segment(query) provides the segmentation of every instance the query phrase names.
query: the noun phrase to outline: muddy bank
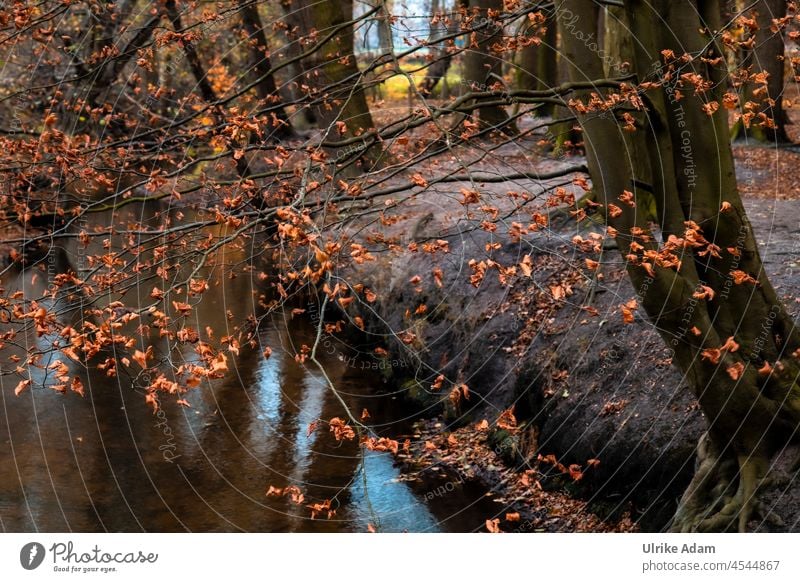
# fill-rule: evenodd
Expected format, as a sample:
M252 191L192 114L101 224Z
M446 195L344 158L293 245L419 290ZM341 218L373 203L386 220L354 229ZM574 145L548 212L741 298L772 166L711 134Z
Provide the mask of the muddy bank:
M386 253L340 274L344 279L365 283L377 297L349 306L347 315L362 317L366 333L359 340L365 352L377 345L388 352L376 358L392 382L425 416L442 416L444 433L486 418L491 424L512 405L522 430L509 440L507 460L521 471L538 455L552 455L563 465L585 465L591 458L600 461L581 481L565 485L568 490L588 502L588 509L613 521L629 511L643 531L664 529L694 470L694 448L706 424L680 373L670 365L669 352L644 315L635 310L633 324L624 324L621 306L636 296L616 250L599 240L597 227L544 230L515 237L516 220L528 225L530 217L519 213L506 216L492 233L462 219L455 193L470 184L457 184L413 202L412 218L388 233L402 246L417 248L411 259ZM792 292L800 283L796 226L799 212L789 200L756 201L747 204L771 279L794 315L799 307ZM793 491L792 477L780 478L766 496L783 522L779 531L797 530L800 501ZM511 188L542 188L542 183L478 184L500 197ZM752 529L774 530L776 526L765 522ZM778 458L779 467L788 464L790 453ZM587 267L586 259L600 263L596 271Z
M566 493L561 486L555 486L553 480L569 481L571 477L547 475L529 465L521 466L513 462L513 458L506 455L505 442L485 421L451 431L443 430L444 424L434 419L415 423L415 438L408 455L401 456L404 476L412 481L436 475L439 485L428 492L428 498L440 497L445 498L472 482L480 482L487 490L484 497L494 503L494 510L487 513L482 531L499 531L511 533L548 532L618 532L635 531L636 527L626 512L613 518L599 515L592 511L588 503Z

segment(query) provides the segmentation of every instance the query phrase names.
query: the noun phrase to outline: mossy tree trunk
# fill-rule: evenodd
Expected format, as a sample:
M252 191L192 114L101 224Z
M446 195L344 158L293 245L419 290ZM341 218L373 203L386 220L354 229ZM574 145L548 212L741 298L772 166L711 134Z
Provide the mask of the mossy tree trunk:
M318 46L301 43L307 52L314 50L305 61L305 82L315 90L316 103L314 111L319 127L329 134L328 141L333 142L359 137L375 128L362 85L362 79L354 53L354 33L352 24L353 8L352 0L292 0L289 6L301 37L318 37L322 43ZM372 165L379 157L378 146L373 146L362 158ZM354 152L357 145L356 141L351 142Z
M758 489L767 479L771 456L794 437L800 418L800 389L795 381L800 371L796 355L800 342L794 323L780 302L763 269L755 239L737 189L726 117L723 107L710 116L701 107L710 99L722 99L725 71L719 63L720 48L700 30L720 30L718 2L682 2L630 0L625 3L632 33L637 40L635 61L640 76L661 81L646 91L648 115L643 131L647 133L659 222L664 232L661 245L654 238L640 210L619 200L624 190L640 193L632 182L634 157L616 118L593 111L579 113L589 167L598 201L621 209L606 218L613 229L639 302L673 353L673 359L696 396L710 426L698 449L698 470L678 508L672 528L682 531L745 529L749 520L759 514ZM574 32L588 35L595 22L596 5L578 0L566 0L560 6L572 16L559 19L571 81L582 82L604 78L603 62ZM677 75L663 76L665 69L651 67L662 60L662 49L697 55L688 68L715 84L707 95L684 90L684 99L675 99ZM591 93L607 93L597 88L583 92L584 102ZM563 29L571 21L572 30Z

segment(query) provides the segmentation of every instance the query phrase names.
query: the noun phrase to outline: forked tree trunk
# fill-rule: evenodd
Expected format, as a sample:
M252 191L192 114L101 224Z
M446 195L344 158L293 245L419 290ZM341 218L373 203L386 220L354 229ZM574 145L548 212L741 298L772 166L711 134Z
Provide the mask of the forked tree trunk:
M159 10L149 14L147 20L141 25L124 46L118 47L121 55L116 58L104 60L101 65L97 67L94 74L87 76L86 80L88 84L85 95L87 104L93 107L98 107L108 97L111 90L117 86L117 79L130 61L137 55L138 51L149 43L153 33L160 23L162 14ZM104 34L119 34L118 25L133 8L136 2L127 2L119 7L118 18L104 23Z
M795 354L800 342L794 323L782 305L765 274L753 233L737 190L724 107L709 116L701 107L707 99L722 99L725 70L717 62L720 48L698 30L720 30L718 2L675 3L666 1L629 0L626 6L636 49L636 66L641 77L664 82L647 90L649 154L654 173L654 190L665 241L658 245L639 211L618 198L623 190L631 190L631 165L619 161L627 143L613 117L592 112L579 114L587 151L587 161L599 203L616 205L621 211L606 219L618 232L617 239L639 302L674 355L672 362L682 370L710 426L698 450L698 469L677 510L672 528L682 531L744 529L760 508L756 494L768 475L770 457L793 436L800 420L800 390L795 381L800 371ZM561 32L573 82L603 79L603 62L579 38L590 33L596 16L594 3L576 0L562 2ZM662 60L662 48L697 55L688 69L709 79L715 87L700 97L684 87L683 99L675 100L676 74L667 80L651 65ZM753 282L735 282L744 274L753 278Z
M740 100L743 107L748 103L752 103L752 110L745 108L743 113L763 114L767 117L766 121L755 117L749 127L740 119L734 126L732 133L734 139L743 138L752 139L763 142L784 143L789 142L785 126L790 122L782 104L784 90L785 42L781 30L773 30L773 20L783 18L787 12L787 0L759 0L755 2L737 2L737 6L746 9L744 16L749 16L754 12L758 28L754 35L754 43L751 49L746 50L739 67L750 70L751 75L767 73L766 85L751 81L744 84L740 93Z

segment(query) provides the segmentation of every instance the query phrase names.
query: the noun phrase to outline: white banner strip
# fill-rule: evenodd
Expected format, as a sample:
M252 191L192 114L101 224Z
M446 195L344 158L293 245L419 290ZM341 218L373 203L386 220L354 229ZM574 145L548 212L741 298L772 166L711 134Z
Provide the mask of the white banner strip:
M0 575L2 580L44 580L83 579L126 581L181 579L236 581L258 574L260 579L287 581L366 576L386 582L406 582L423 576L427 580L452 580L463 575L465 580L540 579L545 576L566 580L787 580L800 581L800 561L797 550L798 536L789 534L699 535L603 534L136 534L4 534L0 536Z

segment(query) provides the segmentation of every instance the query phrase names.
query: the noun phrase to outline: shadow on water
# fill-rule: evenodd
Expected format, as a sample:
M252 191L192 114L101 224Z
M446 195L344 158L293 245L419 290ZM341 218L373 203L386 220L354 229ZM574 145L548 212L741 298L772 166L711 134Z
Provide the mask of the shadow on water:
M173 397L164 397L157 415L145 403L137 365L121 366L115 378L93 368L86 370L62 355L72 374L82 376L87 397L34 386L15 398L16 375L0 375L0 528L4 531L366 531L369 523L384 531L474 531L497 510L479 487L463 483L447 488L447 495L430 495L441 482L404 480L389 453L363 452L353 443L337 443L324 425L309 433L309 423L345 414L319 371L294 361L300 345L313 343L315 328L310 320L280 311L260 326L257 349L243 347L238 358L229 358L229 375L192 389L185 397L192 407L179 406ZM234 335L248 314L260 312L258 267L248 273L240 268L250 255L242 249L225 247L204 273L210 286L184 323L201 332L208 326L220 335ZM356 360L343 359L323 353L325 369L353 412L368 408L379 435L395 437L409 433L411 421L377 372L360 369ZM19 290L28 298L41 298L54 274L73 268L83 277L91 270L82 257L101 253L102 237L97 237L83 250L74 240L50 251L43 268L5 274L1 283L6 297ZM297 485L310 503L330 498L337 511L330 519L311 519L309 509L283 498L265 497L267 486ZM13 355L23 359L31 346L46 351L54 338L23 332L0 351L3 371L14 370ZM87 307L105 307L118 296L50 301L66 324L81 319ZM141 341L161 346L159 356L178 366L195 355L186 345L170 345L151 330L142 332ZM126 305L149 305L152 287L165 285L151 274L144 274L124 293ZM158 205L141 205L114 216L114 225L149 221L153 226L164 218ZM53 384L46 369L30 368L35 383ZM169 252L178 252L199 241L171 241ZM95 219L100 226L111 224L111 215ZM271 358L261 356L266 345L273 349ZM47 367L55 356L46 353L42 362ZM118 236L112 238L112 248L119 248Z

